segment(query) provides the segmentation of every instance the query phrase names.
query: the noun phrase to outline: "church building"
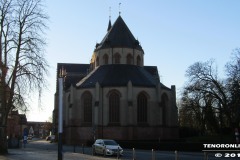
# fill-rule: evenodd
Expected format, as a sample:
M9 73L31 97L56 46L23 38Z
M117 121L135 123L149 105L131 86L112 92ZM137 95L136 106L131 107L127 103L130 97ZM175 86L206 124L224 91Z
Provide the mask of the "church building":
M112 26L110 19L108 26L106 35L101 42L96 44L91 60L89 64L57 63L57 78L60 72L64 74L63 109L63 135L64 143L68 144L85 143L92 141L99 138L119 140L147 140L170 139L174 139L178 138L178 112L176 104L176 90L174 85L169 88L162 84L159 77L157 66L144 66L144 51L138 40L136 40L121 16L120 14ZM58 97L58 85L57 83L55 98L55 107L53 113L53 121L57 129Z

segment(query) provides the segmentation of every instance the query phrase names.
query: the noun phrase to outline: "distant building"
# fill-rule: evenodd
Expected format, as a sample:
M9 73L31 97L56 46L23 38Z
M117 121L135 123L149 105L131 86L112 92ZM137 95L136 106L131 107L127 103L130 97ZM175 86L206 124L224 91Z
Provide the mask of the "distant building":
M63 110L64 127L63 132L64 142L68 144L79 143L85 143L93 140L97 138L108 138L118 140L139 140L174 139L178 138L178 116L176 102L176 93L175 86L167 87L160 82L157 66L144 66L144 51L138 40L136 40L120 15L112 26L109 20L107 32L101 43L97 43L92 56L90 64L57 63L57 78L60 73L65 73L64 83ZM53 113L53 118L55 129L57 129L58 116L58 85L57 83L55 98L55 107ZM164 59L162 58L159 63Z
M19 114L17 110L15 111L11 111L8 116L7 135L10 139L11 137L18 138L22 138L23 134L23 129L27 127L27 119L25 114Z
M35 137L44 138L49 135L52 129L52 123L50 122L40 122L32 121L28 121L27 123L28 133L34 136Z

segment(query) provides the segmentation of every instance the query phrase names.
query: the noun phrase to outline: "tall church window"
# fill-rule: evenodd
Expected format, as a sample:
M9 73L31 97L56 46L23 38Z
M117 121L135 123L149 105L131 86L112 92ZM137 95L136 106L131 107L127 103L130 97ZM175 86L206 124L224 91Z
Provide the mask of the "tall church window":
M140 123L146 123L147 121L147 97L144 93L140 93L137 98L137 122Z
M118 93L116 92L112 92L111 94L110 92L109 101L109 122L112 123L119 123L120 121L120 97Z
M131 54L128 54L127 57L127 64L133 64L133 58Z
M116 53L114 56L114 63L116 64L120 64L120 59L121 57L119 53Z
M140 66L141 64L141 59L139 55L137 57L137 65Z
M72 107L71 100L71 95L69 93L68 98L68 106L71 107Z
M165 94L163 94L162 97L162 121L163 125L166 125L167 119L167 110L166 110L168 102L168 96Z
M92 96L90 92L85 92L83 95L83 101L84 117L83 115L84 119L84 122L90 122L91 124L92 120Z
M108 64L108 55L106 53L103 57L104 61L104 64Z
M96 66L99 66L99 57L97 57L96 60Z

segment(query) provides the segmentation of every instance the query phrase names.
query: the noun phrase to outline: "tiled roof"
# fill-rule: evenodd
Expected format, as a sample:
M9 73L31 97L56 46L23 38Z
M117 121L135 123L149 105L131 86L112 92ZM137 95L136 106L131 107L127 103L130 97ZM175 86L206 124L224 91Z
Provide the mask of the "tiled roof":
M121 48L125 47L128 48L132 48L137 49L143 51L142 47L140 45L138 40L136 40L131 32L121 17L120 15L110 29L108 27L108 31L106 35L101 42L101 43L96 45L96 50L102 49L105 48L114 48L118 47Z
M155 87L158 83L155 77L152 75L142 67L134 65L119 64L115 64L113 65L106 65L100 66L96 69L94 70L90 73L78 83L77 83L76 87L81 88L89 88L94 87L97 82L103 87L118 86L126 86L129 81L131 81L133 86L150 87Z

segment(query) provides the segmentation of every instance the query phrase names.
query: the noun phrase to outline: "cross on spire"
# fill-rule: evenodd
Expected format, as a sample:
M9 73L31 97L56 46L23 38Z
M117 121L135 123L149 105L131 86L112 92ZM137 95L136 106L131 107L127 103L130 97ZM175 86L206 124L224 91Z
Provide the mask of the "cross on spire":
M119 15L121 15L121 9L120 11L121 3L119 3Z
M112 27L111 22L111 7L109 7L109 22L107 31L109 31L111 28Z
M111 20L111 7L109 7L109 20Z

